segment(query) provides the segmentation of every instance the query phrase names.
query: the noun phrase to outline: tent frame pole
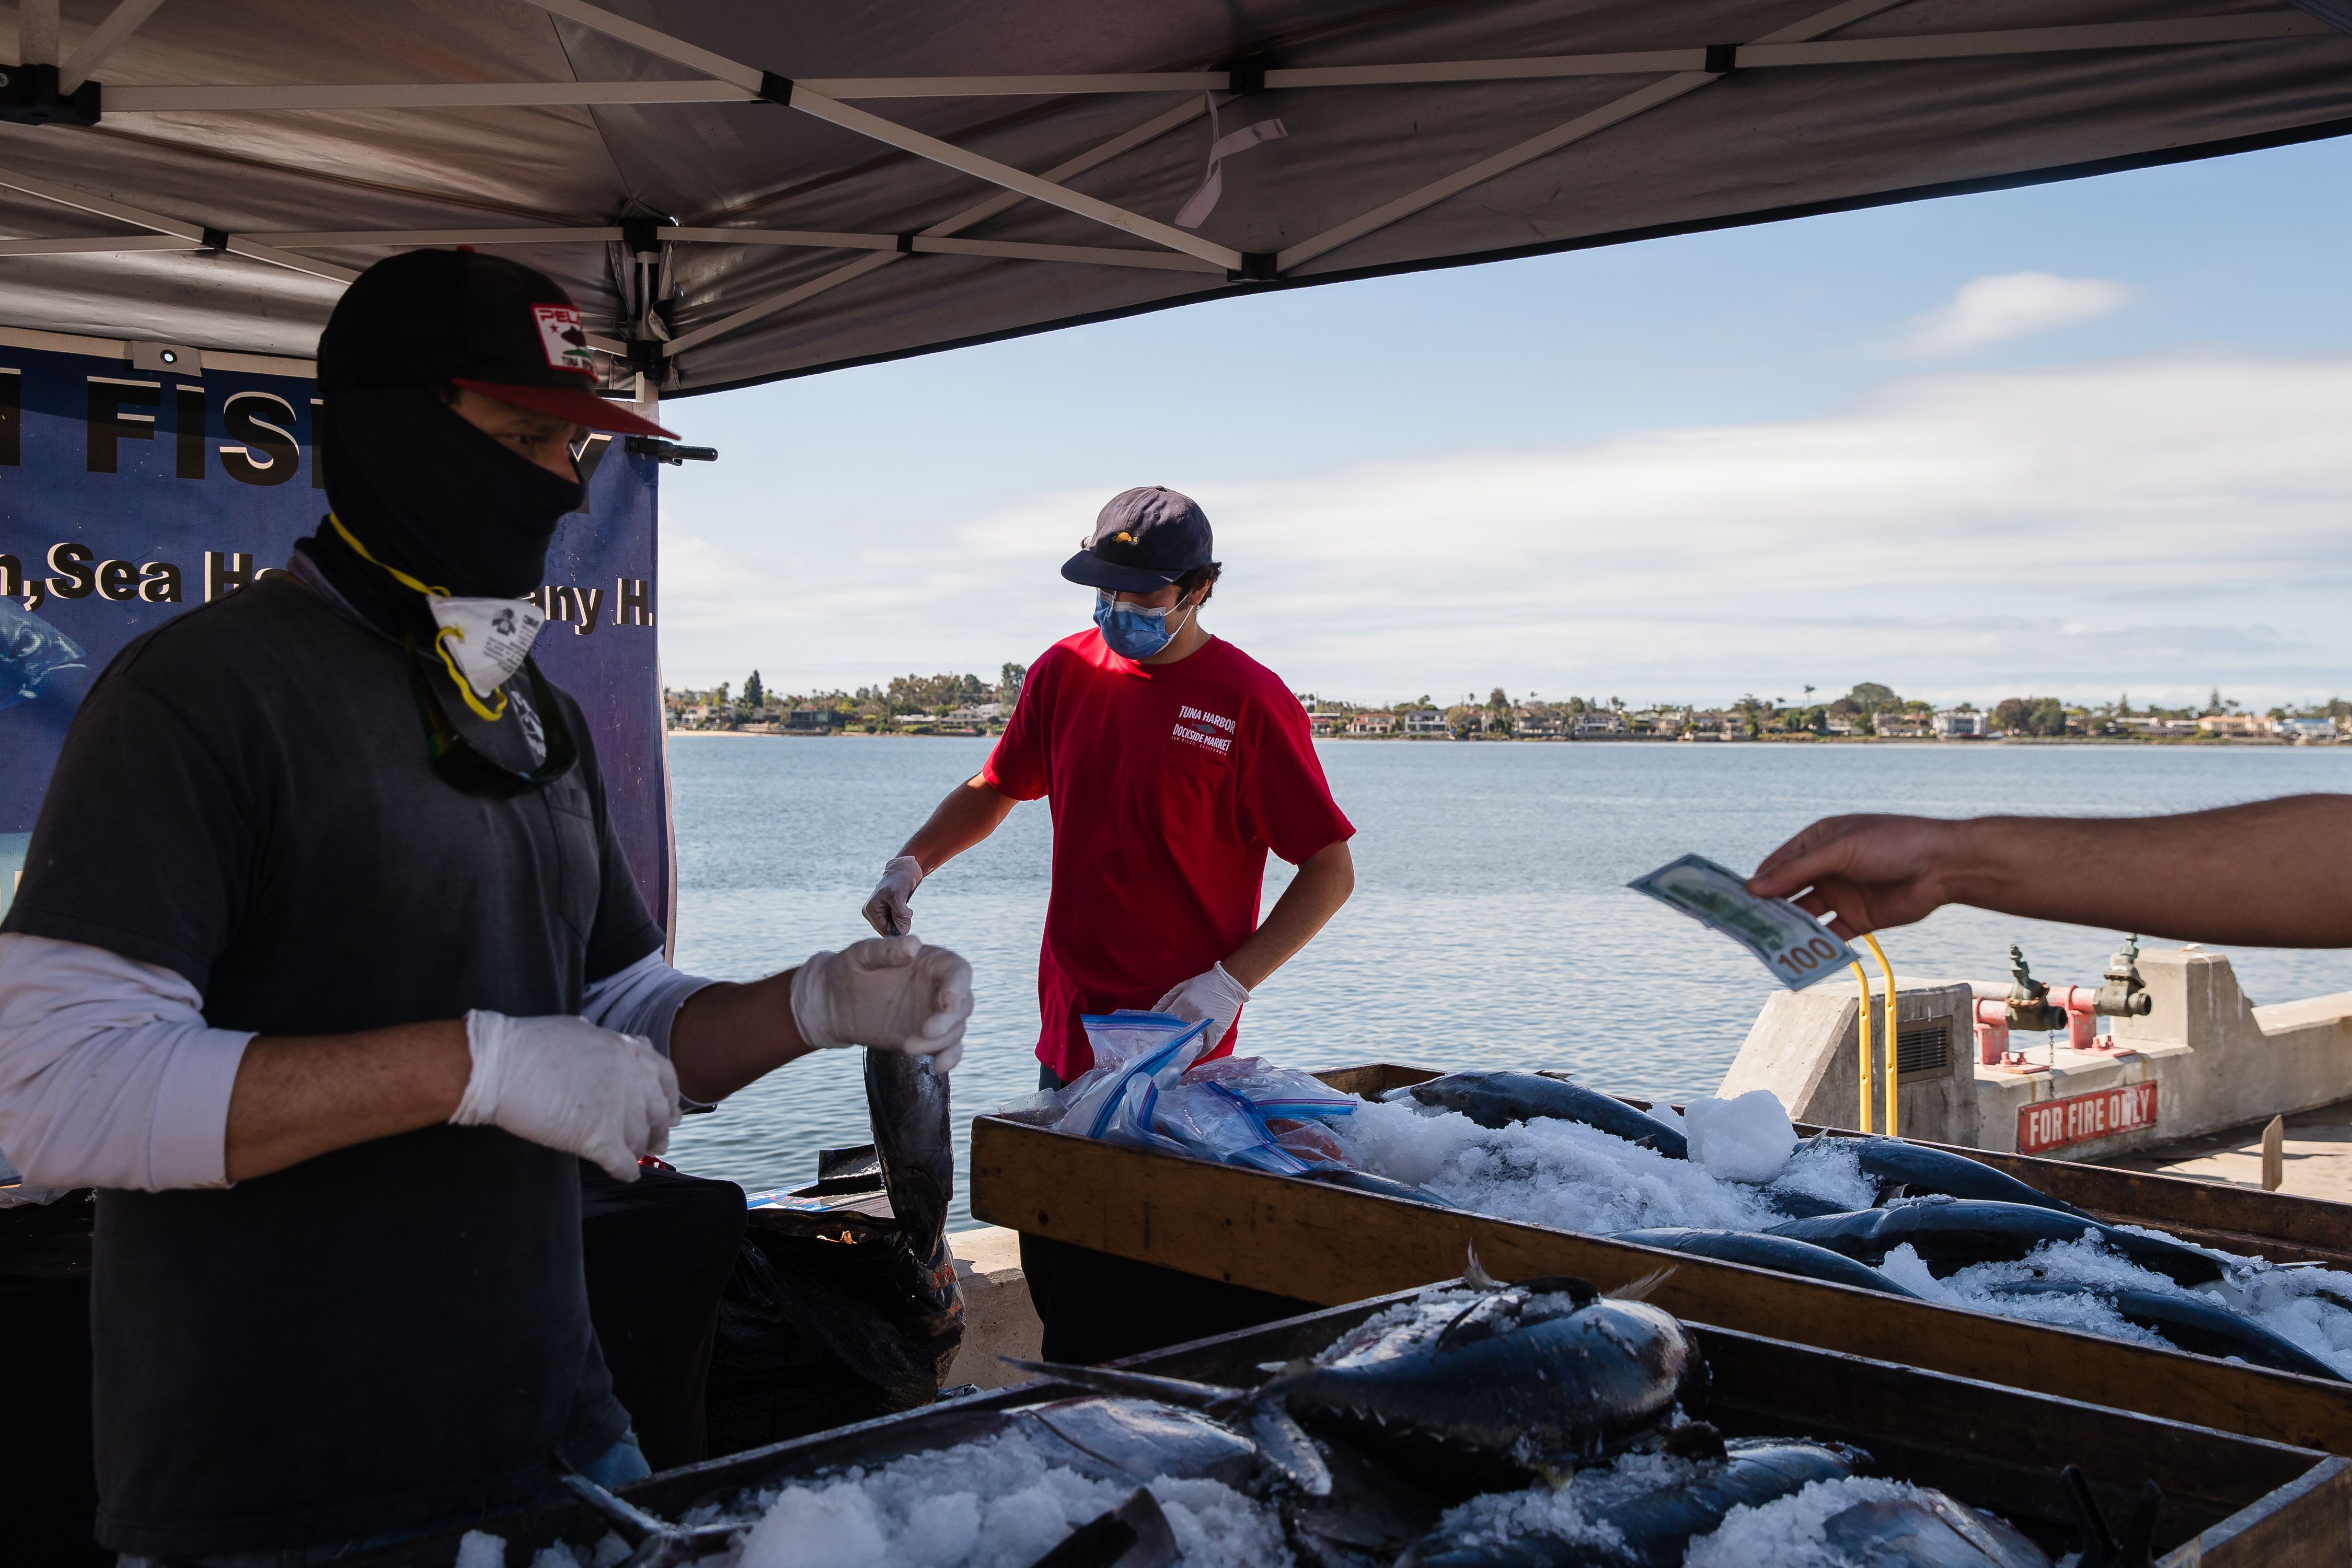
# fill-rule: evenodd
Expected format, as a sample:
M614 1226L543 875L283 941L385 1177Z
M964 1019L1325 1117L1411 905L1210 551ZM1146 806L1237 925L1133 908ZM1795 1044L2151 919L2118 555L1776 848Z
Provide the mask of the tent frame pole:
M871 255L673 339L664 350L672 357L821 292L897 261L903 253L896 250ZM1205 115L1205 102L1189 99L1183 103L1047 171L1046 179L1057 181L1074 178ZM1015 193L1003 192L919 232L916 239L948 237L1013 207L1022 198Z
M1278 275L1524 164L1711 84L1734 68L1727 60L1721 68L1679 72L1376 207L1278 253L1274 265ZM1808 41L1902 4L1906 0L1843 0L1840 4L1766 37L1758 44L1773 45Z
M103 108L108 114L735 103L769 101L768 93L733 79L154 86L108 85ZM1728 60L1734 69L1767 69L2179 47L2328 35L2336 31L2325 20L2298 13L2253 13L2154 21L1839 40L1769 39L1734 47ZM1320 68L1269 68L1264 75L1266 90L1578 79L1706 70L1709 50L1691 47L1604 54ZM1054 97L1230 90L1230 72L1007 77L803 79L790 83L793 97L810 93L826 100L1016 96ZM151 12L162 0L121 0L115 16L138 6Z
M68 96L84 84L101 63L161 6L163 0L118 0L116 6L60 65L58 89L61 96Z

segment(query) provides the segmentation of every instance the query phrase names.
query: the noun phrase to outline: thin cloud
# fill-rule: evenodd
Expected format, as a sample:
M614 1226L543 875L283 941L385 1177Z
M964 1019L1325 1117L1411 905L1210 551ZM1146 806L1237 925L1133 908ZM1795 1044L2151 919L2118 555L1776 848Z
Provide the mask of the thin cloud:
M2048 371L1915 376L1884 383L1846 408L1806 420L1663 429L1570 448L1461 452L1250 481L1171 474L1213 518L1228 574L1206 620L1302 689L1376 700L1489 689L1717 699L1881 679L1913 696L1987 700L2028 689L2086 697L2201 698L2211 684L2262 702L2352 686L2352 622L2340 614L2341 561L2352 496L2352 453L2336 412L2352 404L2352 356L2285 359L2158 357ZM897 540L810 521L789 557L732 556L698 540L677 517L664 549L663 654L675 683L738 679L755 665L782 690L854 685L907 669L992 670L1084 626L1090 605L1056 571L1101 494L1042 493L945 526L930 549L899 562Z
M1917 359L1945 358L2112 313L2130 300L2132 289L2119 281L2065 278L2036 270L1979 278L1962 286L1949 302L1908 321L1909 332L1895 345L1898 354Z

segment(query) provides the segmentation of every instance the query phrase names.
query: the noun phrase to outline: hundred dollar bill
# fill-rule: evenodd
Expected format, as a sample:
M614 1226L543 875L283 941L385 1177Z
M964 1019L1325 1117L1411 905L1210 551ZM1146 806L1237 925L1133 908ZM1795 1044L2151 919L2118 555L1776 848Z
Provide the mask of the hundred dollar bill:
M1852 950L1818 921L1786 900L1759 898L1748 890L1740 875L1696 854L1685 856L1626 884L1745 945L1784 984L1797 990L1840 973L1856 959Z

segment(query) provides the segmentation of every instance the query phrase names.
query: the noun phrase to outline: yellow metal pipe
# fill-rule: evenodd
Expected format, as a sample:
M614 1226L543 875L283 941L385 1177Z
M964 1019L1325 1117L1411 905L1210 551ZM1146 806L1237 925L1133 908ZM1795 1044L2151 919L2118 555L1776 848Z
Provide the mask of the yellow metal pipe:
M1893 969L1875 936L1865 933L1863 940L1872 953L1885 979L1884 1029L1885 1058L1885 1131L1889 1137L1899 1136L1897 1091L1899 1076L1897 1012L1897 988Z
M1873 1110L1873 1066L1872 995L1865 972L1858 961L1850 965L1858 986L1860 998L1857 1017L1859 1050L1859 1110L1858 1131L1866 1133L1872 1131Z

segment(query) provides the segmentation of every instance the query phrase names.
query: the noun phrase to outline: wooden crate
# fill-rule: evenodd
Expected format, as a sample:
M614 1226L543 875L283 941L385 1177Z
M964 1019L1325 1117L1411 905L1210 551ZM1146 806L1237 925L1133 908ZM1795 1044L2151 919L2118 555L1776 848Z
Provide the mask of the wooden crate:
M2115 1169L2098 1165L1913 1141L1984 1163L2105 1219L2160 1228L2184 1240L2232 1252L2259 1254L2275 1262L2318 1262L2352 1271L2352 1205L2213 1181ZM1372 1099L1386 1090L1440 1076L1434 1069L1383 1063L1336 1069L1314 1075L1344 1092ZM1798 1123L1800 1133L1847 1131ZM1651 1102L1629 1099L1627 1102L1646 1110Z
M2352 1386L1722 1262L1097 1142L983 1116L974 1121L970 1180L972 1214L986 1222L1319 1304L1337 1305L1458 1276L1469 1247L1500 1279L1570 1274L1611 1289L1669 1265L1675 1270L1653 1300L1696 1322L2352 1457Z
M1710 1417L1733 1436L1801 1435L1856 1444L1869 1450L1882 1473L1937 1487L2042 1534L2070 1519L2059 1497L2058 1468L2072 1463L2084 1470L2112 1518L2148 1479L2165 1489L2157 1540L2164 1568L2298 1568L2341 1564L2352 1556L2352 1461L2304 1449L1718 1328L1696 1327L1713 1378ZM622 1489L631 1501L672 1519L698 1502L821 1470L970 1411L1010 1407L1068 1392L1033 1383L667 1472ZM1396 1297L1368 1300L1137 1358L1123 1364L1202 1381L1247 1385L1262 1377L1259 1365L1313 1352ZM506 1539L509 1568L522 1568L537 1550L558 1540L586 1546L605 1528L583 1507L568 1503L497 1517L476 1526ZM462 1531L454 1531L354 1559L379 1568L446 1568Z

